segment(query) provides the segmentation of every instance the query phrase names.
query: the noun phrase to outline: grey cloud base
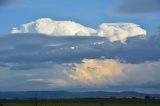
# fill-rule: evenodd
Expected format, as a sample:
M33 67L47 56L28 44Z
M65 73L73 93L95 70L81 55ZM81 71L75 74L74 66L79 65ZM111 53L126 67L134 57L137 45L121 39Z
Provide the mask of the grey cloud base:
M79 62L83 59L96 59L100 58L113 59L119 59L128 63L139 63L147 61L156 61L160 59L159 52L160 54L160 47L157 45L160 45L159 41L160 37L158 36L154 36L149 38L145 38L142 36L134 37L130 38L125 42L128 44L124 44L118 41L116 42L110 42L104 37L99 37L95 36L89 37L82 36L62 37L56 37L44 36L40 34L15 34L6 36L0 38L0 46L1 44L0 53L0 58L1 64L7 63L20 63L24 64L30 62L34 64L52 61L53 62L65 63L66 62L71 62L71 63L76 61ZM15 65L12 66L15 67Z

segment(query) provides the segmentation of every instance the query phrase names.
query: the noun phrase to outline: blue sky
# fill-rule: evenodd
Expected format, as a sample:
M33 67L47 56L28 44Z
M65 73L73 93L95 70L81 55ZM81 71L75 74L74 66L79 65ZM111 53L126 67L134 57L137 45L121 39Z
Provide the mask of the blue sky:
M144 28L150 33L154 33L156 31L156 27L160 24L156 22L160 21L159 20L158 18L160 15L158 12L154 13L150 13L137 15L126 15L116 12L114 8L120 3L124 2L124 0L87 0L89 1L83 0L23 0L16 2L16 3L5 6L0 7L0 18L1 16L0 24L1 22L0 30L0 34L3 34L10 33L12 27L18 27L23 24L41 18L48 17L46 18L51 18L57 20L70 20L75 21L84 25L89 26L95 28L100 24L106 22L130 22L135 23L140 25Z

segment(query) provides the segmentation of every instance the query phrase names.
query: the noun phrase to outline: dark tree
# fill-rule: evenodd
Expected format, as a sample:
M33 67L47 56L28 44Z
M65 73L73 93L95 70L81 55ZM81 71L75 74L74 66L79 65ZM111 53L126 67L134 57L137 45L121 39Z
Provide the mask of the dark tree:
M150 99L150 96L145 96L145 99L148 99L146 100Z

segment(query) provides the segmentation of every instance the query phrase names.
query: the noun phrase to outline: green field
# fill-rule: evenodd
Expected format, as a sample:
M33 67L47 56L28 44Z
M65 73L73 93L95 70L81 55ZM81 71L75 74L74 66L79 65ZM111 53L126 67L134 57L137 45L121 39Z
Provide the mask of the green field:
M67 99L51 100L0 100L0 106L160 106L160 100L156 100L148 99L150 100L138 99L107 99L109 98L103 99L98 99L94 98L96 99Z

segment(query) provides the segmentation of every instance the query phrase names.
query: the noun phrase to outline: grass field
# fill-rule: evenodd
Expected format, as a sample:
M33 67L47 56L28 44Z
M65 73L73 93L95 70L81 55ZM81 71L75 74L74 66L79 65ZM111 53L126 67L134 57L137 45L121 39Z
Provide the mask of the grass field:
M149 99L151 100L137 99L107 99L109 98L104 99L100 99L94 98L96 99L67 99L51 100L0 100L0 106L160 106L160 100L155 100Z

